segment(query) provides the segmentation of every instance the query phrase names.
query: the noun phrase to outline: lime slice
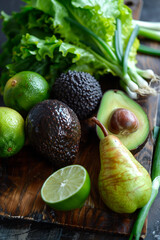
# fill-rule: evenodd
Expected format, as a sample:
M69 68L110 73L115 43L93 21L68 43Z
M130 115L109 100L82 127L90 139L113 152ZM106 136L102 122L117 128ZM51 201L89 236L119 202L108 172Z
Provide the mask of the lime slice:
M57 210L60 210L65 211L70 210L82 207L90 192L91 185L90 182L90 178L88 173L86 169L80 165L71 165L60 169L55 172L50 176L47 179L44 183L41 190L41 196L44 202L51 207Z

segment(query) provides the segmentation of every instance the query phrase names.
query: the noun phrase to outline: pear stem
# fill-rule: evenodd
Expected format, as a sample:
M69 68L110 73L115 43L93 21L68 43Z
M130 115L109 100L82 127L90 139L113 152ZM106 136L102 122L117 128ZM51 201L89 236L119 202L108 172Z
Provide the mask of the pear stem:
M101 129L104 135L104 137L108 136L108 133L105 127L96 117L92 117L92 121L96 123Z

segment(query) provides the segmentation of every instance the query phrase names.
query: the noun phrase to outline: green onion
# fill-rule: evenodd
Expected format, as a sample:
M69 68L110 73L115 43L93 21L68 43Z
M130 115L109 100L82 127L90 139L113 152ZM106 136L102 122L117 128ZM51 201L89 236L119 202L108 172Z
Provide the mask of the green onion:
M144 70L137 67L136 66L136 70L139 75L146 79L155 79L156 77L152 69L148 69Z
M159 126L155 126L152 133L153 138L156 140L159 132L160 128Z
M125 83L121 78L120 80L120 85L123 90L127 93L129 97L133 99L137 99L138 97L136 92L131 91L129 87L128 87L126 83L125 85Z
M151 47L144 45L140 44L139 49L138 47L138 52L151 55L160 56L160 49L155 49Z
M121 33L121 23L120 19L117 18L116 23L115 39L115 48L117 57L120 63L122 62L123 52L122 48Z
M127 87L126 89L134 98L137 98L138 93L140 95L155 94L155 93L144 79L142 79L138 73L137 74L136 68L132 71L130 71L131 66L128 66L128 59L130 50L134 42L139 30L138 26L135 27L132 32L127 45L124 56L123 57L123 52L121 34L121 20L119 19L116 20L115 43L115 53L112 49L102 38L96 35L96 34L79 22L79 20L76 20L76 16L73 16L72 12L69 14L72 16L64 18L72 25L73 25L83 31L91 38L92 42L93 43L88 43L85 45L89 46L89 51L93 53L104 65L109 67L111 72L119 76ZM135 76L139 78L136 80ZM135 74L133 71L135 70Z
M148 88L148 82L141 77L137 72L136 69L132 68L129 68L128 72L129 71L131 73L132 79L140 88Z
M122 38L121 40L122 32L121 20L117 18L116 22L117 26L118 38L119 39L118 44L119 51L121 56L123 56L123 55L122 40L121 42Z
M119 50L119 35L117 29L115 32L115 48L117 57L120 63L122 62L122 56Z
M156 144L154 154L153 161L152 170L151 177L153 181L156 177L160 176L160 131L159 129L158 135L156 140Z
M139 27L140 26L136 25L132 32L126 48L123 61L123 74L126 74L127 72L128 63L126 62L128 62L128 58L130 50L134 42L136 37L137 37L139 31Z
M155 199L158 193L159 188L160 184L160 177L156 177L152 183L152 191L150 199L146 205L142 208L141 209L135 222L130 236L129 240L132 240L134 236L135 238L135 240L139 240L141 235L142 230L144 223L149 211L151 206Z
M137 96L137 93L136 93L138 90L138 85L134 82L132 80L129 74L127 74L123 75L122 72L121 66L117 66L117 65L109 61L96 53L93 54L97 56L96 57L101 61L105 63L104 64L108 65L112 71L116 73L121 78L120 81L124 82L124 87L126 84L130 92L133 92L132 97L133 95L136 100ZM91 52L94 50L90 50Z
M129 75L129 74L126 73L126 74L121 77L121 78L125 83L125 85L126 83L128 87L131 91L135 92L138 91L138 85L133 81L132 80Z
M84 31L95 39L103 48L111 58L112 60L116 61L117 59L114 53L110 47L99 37L93 32L89 29L82 25L78 22L69 17L66 17L65 19L79 28ZM105 56L107 57L109 56L106 56L106 53Z
M160 22L152 22L137 20L132 20L134 25L139 25L139 27L143 27L154 30L160 30Z
M150 29L142 27L140 27L138 35L141 36L146 37L146 38L158 41L160 41L160 32L155 30Z
M153 159L152 172L151 176L152 180L152 191L150 199L146 205L142 208L140 210L137 218L134 224L129 240L132 240L134 236L135 238L135 240L139 240L145 220L152 205L158 193L160 185L160 131L159 129L157 140L155 145L155 149Z

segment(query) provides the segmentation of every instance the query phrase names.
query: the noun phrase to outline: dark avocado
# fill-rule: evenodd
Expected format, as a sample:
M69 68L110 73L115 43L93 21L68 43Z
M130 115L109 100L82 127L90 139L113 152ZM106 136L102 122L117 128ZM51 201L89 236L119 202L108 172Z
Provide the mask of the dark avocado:
M110 90L104 93L99 107L97 117L100 122L105 126L109 134L116 135L120 140L129 150L137 149L139 146L141 146L146 140L148 136L149 133L149 121L147 115L139 104L127 96L125 93L119 90ZM125 112L129 112L129 115L128 116L121 115L121 118L118 120L118 123L116 122L118 118L117 119L113 117L114 115L115 111L120 110L120 111L123 110L123 112L120 112L124 114ZM97 127L97 133L100 139L102 139L104 137L103 134L100 128L99 127ZM120 124L120 126L119 127L123 129L120 129L120 131L115 132L117 124ZM112 126L114 126L114 131L112 131L113 129L111 128L111 121L115 121L115 122L112 122ZM130 116L130 118L132 120L128 121L128 116ZM123 121L128 121L128 122L123 122ZM130 129L130 127L134 129ZM127 111L124 111L124 110L127 110ZM135 125L135 122L137 125ZM125 126L126 126L126 129L125 129ZM135 119L137 120L135 121ZM134 128L134 126L136 127ZM118 114L117 115L118 116Z
M92 116L96 109L99 103L102 96L102 93L100 85L98 81L92 76L88 73L84 72L78 72L69 70L67 73L62 73L59 78L57 78L53 86L53 98L57 99L65 103L71 108L72 108L77 115L80 120L83 120L88 118Z
M72 109L68 107L65 103L57 100L45 100L32 108L28 115L26 119L26 130L29 141L34 148L35 148L37 152L41 154L52 162L55 167L59 168L73 163L77 155L79 149L79 145L81 134L81 129L80 124L78 118Z

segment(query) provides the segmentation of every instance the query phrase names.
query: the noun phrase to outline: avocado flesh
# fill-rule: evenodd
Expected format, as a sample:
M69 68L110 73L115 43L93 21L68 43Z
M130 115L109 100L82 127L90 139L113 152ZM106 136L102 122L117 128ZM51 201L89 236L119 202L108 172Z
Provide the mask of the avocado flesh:
M144 143L148 136L149 132L149 122L148 118L146 114L140 105L127 96L126 94L119 90L109 90L103 95L98 112L97 117L100 122L105 126L109 134L111 134L117 136L124 145L130 150L136 149L137 148L142 144ZM109 122L110 117L113 111L118 108L124 108L129 110L134 113L138 120L139 121L139 125L138 130L128 135L116 134L114 134L108 130ZM104 136L100 128L97 125L97 134L100 139L104 138Z

